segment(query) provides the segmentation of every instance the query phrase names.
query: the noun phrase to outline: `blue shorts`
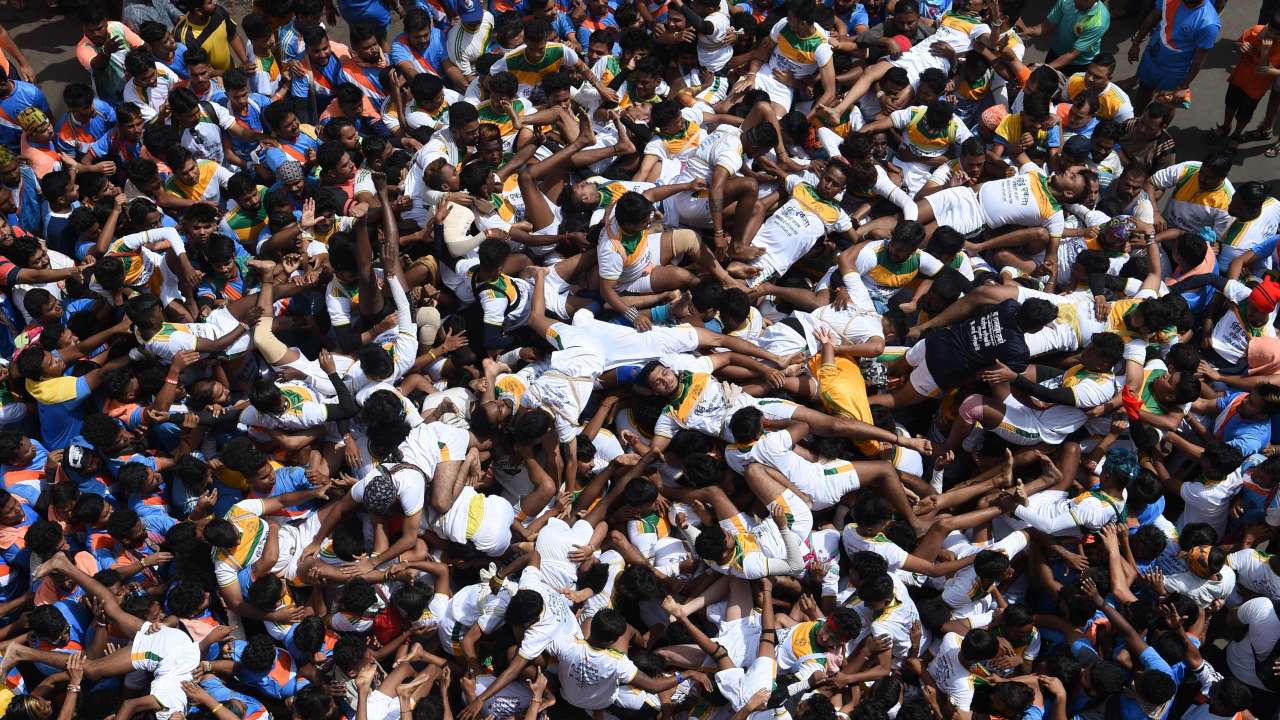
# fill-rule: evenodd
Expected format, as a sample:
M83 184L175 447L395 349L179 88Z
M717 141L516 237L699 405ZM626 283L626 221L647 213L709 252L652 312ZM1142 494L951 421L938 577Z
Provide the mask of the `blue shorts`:
M1150 42L1144 52L1137 70L1137 77L1140 83L1156 90L1174 90L1182 84L1190 68L1195 52L1173 52L1163 47L1157 42Z

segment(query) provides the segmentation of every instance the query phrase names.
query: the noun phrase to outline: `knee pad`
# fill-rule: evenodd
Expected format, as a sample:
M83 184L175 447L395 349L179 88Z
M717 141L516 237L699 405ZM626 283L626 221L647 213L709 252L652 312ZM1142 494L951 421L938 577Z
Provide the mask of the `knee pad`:
M982 410L984 406L984 399L982 395L974 394L965 398L960 405L958 413L959 418L967 423L977 423L980 421Z

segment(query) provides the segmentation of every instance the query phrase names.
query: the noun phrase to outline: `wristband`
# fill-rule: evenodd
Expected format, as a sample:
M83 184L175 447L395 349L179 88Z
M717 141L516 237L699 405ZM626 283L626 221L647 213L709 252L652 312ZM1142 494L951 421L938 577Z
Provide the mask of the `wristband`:
M219 702L214 706L210 710L210 714L216 715L217 712L225 707L223 704Z
M167 376L166 375L165 382L169 384L176 385L178 384L178 379L174 378Z
M81 689L79 685L69 685L66 690L71 693L79 693Z
M634 307L629 307L625 313L624 312L624 317L633 323L635 322L639 315L638 310Z

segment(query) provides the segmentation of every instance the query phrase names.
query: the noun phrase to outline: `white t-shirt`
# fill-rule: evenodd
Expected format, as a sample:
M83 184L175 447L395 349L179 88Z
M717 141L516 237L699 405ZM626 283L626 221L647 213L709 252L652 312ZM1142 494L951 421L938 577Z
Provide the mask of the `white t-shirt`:
M731 37L731 21L726 13L716 11L704 17L705 21L711 24L713 29L710 35L697 34L697 55L699 64L714 74L718 73L726 66L733 56L733 43Z
M550 649L558 660L558 673L561 697L571 705L589 711L602 710L612 705L620 687L630 682L638 672L636 665L621 651L609 648L603 649L593 647L579 635L567 635L552 643Z
M404 515L410 516L421 511L425 503L425 476L415 467L402 468L392 472L393 464L387 463L384 467L391 480L396 492ZM372 480L382 476L383 470L375 468L362 477L351 489L350 493L353 500L358 503L363 503L365 489Z
M816 188L795 175L787 175L786 188L791 197L778 210L768 217L752 241L751 245L764 249L765 254L754 262L778 274L784 274L826 234L834 232L846 232L853 228L852 220L836 200L825 199L818 195Z
M908 286L920 277L932 277L944 268L942 262L926 251L918 250L912 256L902 263L895 265L889 263L887 257L882 258L881 253L887 244L887 240L876 240L866 244L855 259L855 269L861 277L868 292L872 297L882 300L886 300L902 288Z
M928 672L936 680L939 691L946 695L955 709L969 712L973 698L975 676L961 662L959 656L963 637L955 633L947 633L942 639L937 653L928 666Z
M557 638L580 637L580 630L567 599L554 587L547 582L539 568L530 566L521 573L520 590L531 589L539 593L543 600L543 609L539 618L526 629L524 637L519 646L519 655L529 661L537 659Z
M739 128L724 124L704 139L686 160L683 168L675 182L688 182L700 177L710 184L715 167L723 167L732 176L739 173L744 163L744 151Z
M821 42L811 51L805 52L789 40L794 36L788 26L788 21L784 19L777 22L769 33L775 44L767 66L761 69L760 73L771 74L775 70L790 72L796 78L808 77L818 72L819 68L824 67L833 61L833 51L828 41L827 32L818 25L814 24L814 32Z
M552 517L546 524L536 537L535 548L539 554L539 564L543 577L550 586L563 588L572 586L577 582L578 564L568 559L568 555L575 545L579 546L586 545L590 540L593 533L593 526L584 520L579 519L571 526L557 517Z
M1235 572L1238 586L1257 594L1280 600L1280 577L1270 568L1268 556L1253 548L1245 548L1228 555L1227 565Z
M1217 483L1183 482L1180 491L1180 496L1185 502L1184 510L1177 522L1179 533L1190 523L1206 523L1213 527L1219 537L1224 537L1230 510L1231 500L1244 484L1244 474L1239 469Z
M210 160L222 164L224 157L222 131L228 130L235 125L236 120L227 109L214 103L202 102L198 114L199 119L194 127L183 129L180 138L181 146L191 151L197 158ZM206 110L212 110L212 118L206 114Z
M1256 662L1265 658L1272 652L1280 638L1280 620L1272 599L1263 597L1250 600L1237 608L1237 619L1242 623L1248 625L1248 633L1240 640L1232 642L1227 646L1226 653L1228 665L1231 672L1237 679L1254 688L1265 689L1257 676L1255 666Z

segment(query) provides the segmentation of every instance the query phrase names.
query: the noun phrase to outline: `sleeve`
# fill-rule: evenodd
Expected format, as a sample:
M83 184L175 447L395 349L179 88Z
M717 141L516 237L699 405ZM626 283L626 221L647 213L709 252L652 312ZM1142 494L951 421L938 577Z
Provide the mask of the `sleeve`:
M565 69L577 66L580 62L579 56L577 54L571 47L566 46L563 48L564 56L562 65Z
M1280 241L1280 235L1270 235L1260 243L1254 246L1253 251L1255 255L1258 259L1265 259L1270 257L1275 251Z
M995 132L995 141L1003 145L1009 145L1012 140L1017 139L1010 136L1019 135L1018 128L1014 127L1016 123L1016 114L1010 114L1000 121Z
M664 412L655 423L654 436L659 437L672 438L680 428L669 412Z
M1161 672L1172 677L1173 671L1169 665L1159 654L1154 648L1149 647L1140 654L1140 660L1145 669Z
M1160 189L1167 189L1173 186L1177 182L1183 171L1187 167L1187 163L1178 163L1165 168L1158 171L1151 176L1151 182L1154 187Z
M950 163L944 163L931 171L930 175L926 182L926 185L942 186L947 184L950 178L952 168Z
M85 37L76 45L76 56L78 61L86 71L90 70L92 61L98 54L96 49L89 40Z
M825 41L817 48L814 55L815 65L819 68L825 67L833 61L833 51L829 43Z
M239 573L229 562L227 558L218 558L214 563L215 578L219 588L227 587L236 583L239 579Z
M1044 226L1052 238L1062 238L1065 227L1065 217L1062 210L1058 210L1045 219Z
M900 187L896 185L880 167L876 165L877 173L877 178L873 189L876 194L887 199L902 210L904 220L915 221L918 216L917 202Z
M624 265L620 256L617 252L605 238L601 237L597 245L597 258L599 275L603 279L616 280L620 278Z
M400 483L398 489L398 494L405 517L421 511L425 504L425 484L415 480L410 482Z
M413 58L403 44L398 41L392 44L389 56L389 61L391 65L397 65L402 62L412 62Z
M508 305L506 297L491 289L484 289L479 294L479 298L483 312L483 319L485 324L500 327L504 324Z
M210 104L214 111L215 118L218 125L222 130L227 130L234 126L236 121L229 111L220 105L216 104Z
M920 271L927 277L933 277L944 269L943 263L931 254L923 250L919 252L919 263Z
M861 249L855 260L855 269L858 274L861 275L866 273L876 266L876 262L875 251L869 243Z
M850 32L855 32L855 28L860 25L866 26L870 25L869 15L862 3L857 3L852 13L850 19L852 26L846 29Z
M740 141L738 142L723 142L717 150L717 154L715 158L715 164L728 170L730 174L737 174L741 169L743 165L743 149Z
M1050 148L1056 148L1061 147L1061 125L1056 125L1048 131L1046 138L1046 146Z
M1063 11L1062 6L1064 0L1060 0L1055 2L1046 18L1046 22L1051 23L1056 25L1061 23Z
M92 389L84 377L78 377L75 381L75 395L72 401L76 406L88 398L92 395Z
M895 129L901 130L906 128L912 117L912 108L906 108L892 112L889 117L892 125Z

